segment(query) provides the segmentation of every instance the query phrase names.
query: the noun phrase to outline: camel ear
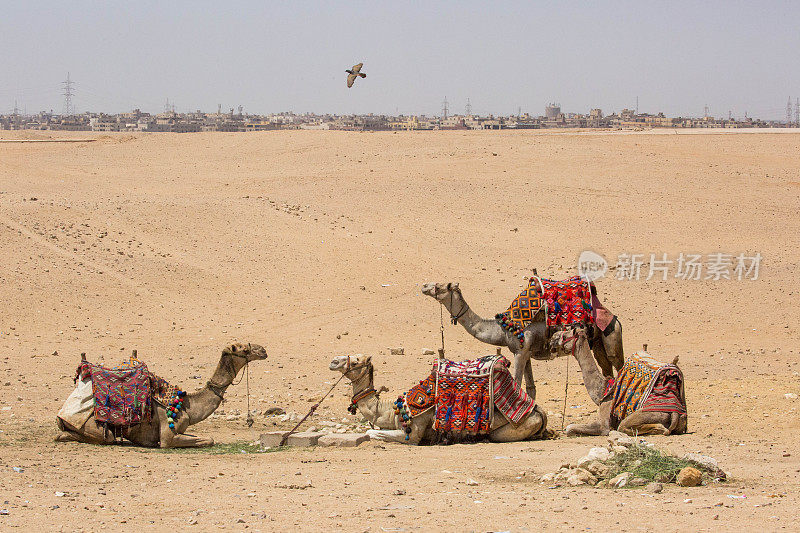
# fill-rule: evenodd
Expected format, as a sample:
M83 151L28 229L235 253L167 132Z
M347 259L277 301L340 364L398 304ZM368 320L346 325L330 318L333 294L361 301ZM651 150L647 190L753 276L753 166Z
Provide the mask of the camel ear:
M452 284L452 290L458 290L459 288L459 284L460 283L456 282Z
M372 357L373 356L369 355L365 357L364 362L366 364L371 362Z

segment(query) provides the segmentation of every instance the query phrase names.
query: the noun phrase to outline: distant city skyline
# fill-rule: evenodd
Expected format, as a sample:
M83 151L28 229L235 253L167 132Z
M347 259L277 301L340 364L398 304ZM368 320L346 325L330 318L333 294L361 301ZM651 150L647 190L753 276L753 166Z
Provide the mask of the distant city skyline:
M168 98L178 112L229 110L241 106L246 113L265 114L277 112L440 116L445 97L451 114L464 114L468 99L475 115L542 115L548 102L559 102L564 112L585 113L597 107L607 114L638 107L640 112L689 117L703 116L707 105L711 116L785 120L788 99L794 105L800 93L800 69L795 68L800 44L800 4L789 2L743 3L722 2L692 3L615 2L578 5L513 3L441 2L410 6L382 3L347 3L264 4L257 2L199 2L104 4L81 1L67 3L49 1L6 5L0 18L0 114L10 113L15 106L29 114L63 111L66 73L74 83L71 102L77 112L162 111ZM348 90L345 69L362 60L367 77Z

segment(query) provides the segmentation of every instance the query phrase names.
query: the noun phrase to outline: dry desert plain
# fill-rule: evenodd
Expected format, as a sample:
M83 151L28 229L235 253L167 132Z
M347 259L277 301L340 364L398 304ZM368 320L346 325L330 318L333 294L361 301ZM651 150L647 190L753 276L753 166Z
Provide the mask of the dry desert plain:
M0 139L94 138L92 143L0 143L0 509L0 531L155 530L534 531L544 529L735 531L800 530L800 447L798 434L800 327L800 134L582 134L575 132L427 132L379 133L284 131L246 134L121 134L1 132ZM648 439L677 453L695 451L715 457L732 478L728 483L689 488L668 485L660 495L638 489L552 488L538 479L607 440L596 437L499 444L410 447L370 442L355 448L297 448L267 453L180 452L53 442L55 414L70 391L81 351L94 361L114 364L136 349L152 370L192 390L204 384L226 343L237 340L265 345L270 358L250 366L251 407L261 413L273 406L302 415L334 380L327 363L336 354L372 353L378 383L400 393L428 374L432 358L421 353L439 346L440 308L419 290L425 281L458 281L472 307L487 317L505 309L534 268L551 279L573 275L578 254L589 248L615 264L621 253L660 254L762 254L758 280L685 280L674 276L635 280L616 280L614 271L596 283L602 300L623 321L626 354L648 343L652 354L666 361L679 354L686 379L690 434ZM246 383L229 388L221 415L192 428L220 443L254 442L262 432L290 427L290 422L259 414L252 428L245 426ZM551 413L549 426L560 430L566 359L534 363L538 403ZM569 370L568 423L593 417L594 410L574 361ZM445 321L447 357L462 360L494 351ZM349 389L342 383L305 427L348 419ZM404 346L405 356L389 356L389 347Z

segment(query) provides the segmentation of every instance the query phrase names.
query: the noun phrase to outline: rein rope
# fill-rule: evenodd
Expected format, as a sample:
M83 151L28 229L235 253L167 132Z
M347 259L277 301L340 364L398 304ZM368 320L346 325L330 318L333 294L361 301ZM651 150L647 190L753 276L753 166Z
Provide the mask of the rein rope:
M466 312L468 308L462 297L462 307L460 311L455 315L451 313L451 322L453 325L457 325L459 320ZM450 307L452 310L453 304L453 293L456 291L452 289L450 291Z
M320 400L313 405L305 416L289 431L283 435L279 447L285 446L288 439L310 415L312 415L325 399L334 389L339 383L353 368L350 367L350 356L347 356L347 369L323 396Z
M563 432L565 422L566 408L568 392L569 378L569 362L570 358L568 355L566 363L565 384L564 403L563 401L562 414L561 429ZM573 341L572 353L572 357L574 357L577 344L577 334L573 334L573 336L565 340L568 342Z

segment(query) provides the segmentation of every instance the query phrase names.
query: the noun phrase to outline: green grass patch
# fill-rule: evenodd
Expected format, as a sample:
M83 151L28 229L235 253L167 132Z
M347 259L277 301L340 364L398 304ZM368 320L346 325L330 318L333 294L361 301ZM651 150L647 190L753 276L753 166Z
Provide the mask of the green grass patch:
M237 441L229 443L219 443L209 447L193 448L169 448L165 449L155 448L136 448L144 453L173 454L199 454L222 455L227 455L238 454L236 455L274 453L288 449L288 447L278 448L269 448L265 450L261 450L260 446L248 441Z
M611 468L608 477L609 479L624 472L630 472L633 478L643 478L649 482L654 481L664 483L675 482L678 473L685 467L692 467L702 472L704 481L715 479L714 472L703 466L688 460L678 458L663 452L654 447L650 447L637 443L628 448L626 452L616 454L604 463Z

